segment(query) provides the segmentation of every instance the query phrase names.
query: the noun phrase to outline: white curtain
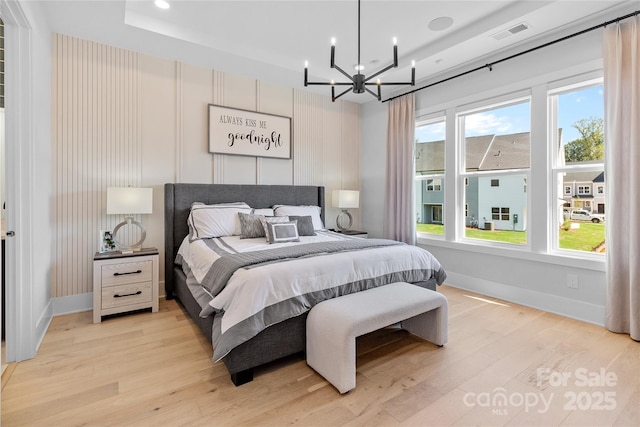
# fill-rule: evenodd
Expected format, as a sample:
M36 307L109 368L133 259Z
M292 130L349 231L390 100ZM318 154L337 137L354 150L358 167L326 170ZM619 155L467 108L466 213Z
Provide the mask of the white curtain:
M416 241L416 220L414 212L414 158L415 136L415 100L412 93L390 101L388 119L387 142L387 165L384 218L384 234L386 238L392 239L414 245Z
M605 27L603 39L606 153L605 157L607 226L606 230L607 282L606 327L613 332L627 333L635 340L640 340L640 134L640 51L639 16Z

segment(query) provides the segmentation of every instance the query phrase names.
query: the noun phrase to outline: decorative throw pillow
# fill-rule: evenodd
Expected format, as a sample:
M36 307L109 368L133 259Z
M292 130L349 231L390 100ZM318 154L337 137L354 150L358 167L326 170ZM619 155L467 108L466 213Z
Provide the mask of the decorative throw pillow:
M241 229L241 234L240 238L243 239L265 237L265 229L263 225L261 219L265 217L261 215L248 214L240 212L238 213L240 221Z
M268 224L271 223L279 223L288 222L290 221L288 217L283 216L279 217L266 217L262 216L260 220L262 224L265 236L268 241Z
M290 221L286 222L267 222L267 230L266 239L269 244L276 243L295 242L299 242L297 227L297 221Z
M192 204L191 211L188 220L189 233L190 241L201 239L241 234L240 222L238 212L250 213L251 209L245 202L238 202L236 203L231 203L211 205L206 205L199 203Z
M314 230L320 230L324 229L324 225L320 215L321 213L321 208L318 206L304 206L282 205L274 205L274 212L276 216L287 216L291 215L298 216L311 216L313 222Z
M292 221L296 220L297 224L298 232L299 236L316 236L314 229L313 221L311 216L291 216L290 214L289 219Z

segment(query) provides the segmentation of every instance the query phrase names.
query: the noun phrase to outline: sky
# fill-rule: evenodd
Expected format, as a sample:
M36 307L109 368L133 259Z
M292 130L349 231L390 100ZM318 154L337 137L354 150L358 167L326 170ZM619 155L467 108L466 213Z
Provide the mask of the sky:
M579 133L572 125L581 119L592 117L603 117L603 86L597 86L558 95L558 122L563 131L563 144L579 138ZM465 122L466 136L474 136L492 134L498 135L530 131L530 116L528 102L492 110L487 112L477 113L467 116ZM416 138L422 142L443 140L445 130L444 123L416 128Z

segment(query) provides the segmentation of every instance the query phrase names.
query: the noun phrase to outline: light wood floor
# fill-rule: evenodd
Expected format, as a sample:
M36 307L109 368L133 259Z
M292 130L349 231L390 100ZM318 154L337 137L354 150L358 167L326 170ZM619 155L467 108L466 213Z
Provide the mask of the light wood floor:
M159 313L144 312L108 319L94 326L90 311L55 318L35 359L15 364L3 377L2 402L2 426L143 426L298 425L302 426L553 425L640 425L640 344L623 335L616 335L596 326L443 286L439 290L447 296L450 310L449 343L441 349L397 329L388 328L358 339L357 388L342 396L298 357L258 371L253 382L237 388L232 385L223 364L211 364L211 347L174 301L162 301ZM590 377L590 385L581 384L584 376ZM566 382L557 381L564 372Z

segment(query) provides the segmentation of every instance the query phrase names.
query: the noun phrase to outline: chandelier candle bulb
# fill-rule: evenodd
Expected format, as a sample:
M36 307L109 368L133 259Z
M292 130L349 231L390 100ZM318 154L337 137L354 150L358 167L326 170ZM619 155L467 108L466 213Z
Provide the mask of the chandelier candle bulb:
M412 64L411 81L411 86L414 86L415 84L415 60L412 60Z
M394 42L393 50L395 51L393 52L394 58L394 67L397 67L398 65L398 51L397 40L394 36L393 42Z

